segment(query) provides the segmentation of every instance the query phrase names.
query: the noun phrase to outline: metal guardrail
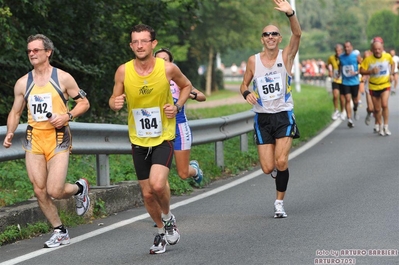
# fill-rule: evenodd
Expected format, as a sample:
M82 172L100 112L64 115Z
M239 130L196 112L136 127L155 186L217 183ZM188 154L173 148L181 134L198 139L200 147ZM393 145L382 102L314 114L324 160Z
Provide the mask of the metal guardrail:
M131 146L128 137L128 129L127 125L88 123L71 122L70 126L73 138L73 145L72 154L91 154L96 155L97 183L97 187L110 187L108 154L131 154ZM224 166L223 141L240 135L240 151L248 151L248 144L247 133L253 130L253 120L254 114L251 110L241 113L215 118L188 121L193 135L193 145L199 145L209 143L215 143L215 161L216 165L223 168ZM25 158L25 152L22 147L22 142L25 136L25 132L27 124L20 124L14 134L13 145L7 149L3 147L2 143L5 137L7 130L6 126L0 126L0 162Z

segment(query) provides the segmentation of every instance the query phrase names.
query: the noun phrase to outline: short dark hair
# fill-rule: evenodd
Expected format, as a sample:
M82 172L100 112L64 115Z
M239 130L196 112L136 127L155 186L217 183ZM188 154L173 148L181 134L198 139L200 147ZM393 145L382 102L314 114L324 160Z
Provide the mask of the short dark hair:
M171 52L170 53L169 49L165 48L160 48L162 49L157 50L154 54L155 57L158 53L163 52L167 53L169 57L169 61L172 62L173 62L173 56Z
M151 27L147 25L143 24L137 24L139 25L135 25L131 30L130 35L131 36L133 32L139 32L148 31L150 33L151 37L151 41L155 40L156 39L156 35L155 30Z
M27 42L28 44L33 41L38 40L42 40L44 50L50 50L52 51L50 57L49 56L50 60L54 52L54 45L52 41L46 36L42 34L34 34L36 35L31 35L27 38Z

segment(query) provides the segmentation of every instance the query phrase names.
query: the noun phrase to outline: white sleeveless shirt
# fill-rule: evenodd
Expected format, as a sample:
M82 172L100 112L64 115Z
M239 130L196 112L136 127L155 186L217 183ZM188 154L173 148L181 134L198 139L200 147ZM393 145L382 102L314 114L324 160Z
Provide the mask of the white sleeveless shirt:
M273 66L270 69L264 66L260 58L260 53L255 54L255 71L253 79L253 89L259 101L253 106L253 111L257 113L276 113L284 111L291 111L293 108L293 101L291 91L291 82L292 78L288 73L284 64L282 56L282 50L279 50L277 58Z

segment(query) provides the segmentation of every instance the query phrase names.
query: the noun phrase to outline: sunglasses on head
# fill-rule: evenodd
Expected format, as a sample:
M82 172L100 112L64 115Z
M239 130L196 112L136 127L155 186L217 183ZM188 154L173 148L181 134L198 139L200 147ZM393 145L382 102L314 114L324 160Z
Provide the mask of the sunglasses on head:
M271 36L275 37L280 35L280 33L278 32L263 32L262 35L263 37L267 37Z

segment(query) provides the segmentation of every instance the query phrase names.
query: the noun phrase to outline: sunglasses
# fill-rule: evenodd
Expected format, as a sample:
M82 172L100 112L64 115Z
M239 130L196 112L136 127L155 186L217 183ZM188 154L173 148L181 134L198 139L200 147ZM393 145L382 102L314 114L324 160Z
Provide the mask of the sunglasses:
M44 50L48 50L46 49L38 49L36 48L34 49L30 50L32 49L27 49L26 52L28 55L32 52L34 53L32 54L37 54L38 52Z
M275 37L280 36L280 33L278 32L263 32L262 35L263 37L267 37L271 36Z

